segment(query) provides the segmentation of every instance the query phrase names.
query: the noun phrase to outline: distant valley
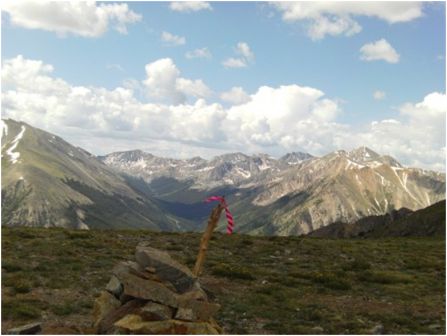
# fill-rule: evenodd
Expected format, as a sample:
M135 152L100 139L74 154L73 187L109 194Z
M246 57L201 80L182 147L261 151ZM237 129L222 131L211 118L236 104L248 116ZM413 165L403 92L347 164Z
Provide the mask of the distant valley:
M210 195L225 195L236 220L236 232L263 235L299 235L308 233L336 222L353 223L364 217L383 215L396 209L407 208L413 211L424 208L445 199L445 174L421 169L404 167L392 157L379 154L364 146L349 152L340 150L321 157L295 152L276 159L266 154L248 155L241 153L230 153L208 160L198 157L184 160L159 157L138 150L113 153L98 158L52 134L12 120L3 120L2 129L2 224L9 226L55 226L84 229L91 228L146 228L164 231L188 231L201 229L213 205L203 203L204 198Z

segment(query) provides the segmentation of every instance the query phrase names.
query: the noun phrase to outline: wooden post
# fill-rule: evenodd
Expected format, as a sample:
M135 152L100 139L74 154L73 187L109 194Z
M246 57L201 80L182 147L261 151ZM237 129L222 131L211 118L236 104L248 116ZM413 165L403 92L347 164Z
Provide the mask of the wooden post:
M208 248L208 244L211 237L212 233L217 225L219 219L224 207L219 203L212 211L208 220L208 224L206 229L201 239L200 246L196 261L193 272L193 276L197 277L200 275L205 257L206 252Z

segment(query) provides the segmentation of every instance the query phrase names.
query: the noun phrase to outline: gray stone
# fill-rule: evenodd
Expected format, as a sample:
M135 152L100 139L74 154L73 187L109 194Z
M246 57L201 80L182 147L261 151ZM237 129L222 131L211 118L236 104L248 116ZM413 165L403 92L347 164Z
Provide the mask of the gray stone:
M116 275L122 284L124 288L122 296L126 297L130 297L154 301L160 303L173 307L178 307L177 294L170 290L161 283L147 279L143 279L135 275L130 273L125 273L123 272Z
M16 335L30 335L39 333L41 330L41 324L42 323L38 322L36 323L32 323L28 324L18 327L10 329L6 332L9 334Z
M113 275L114 275L119 278L121 274L129 273L140 277L146 279L151 279L151 275L152 277L154 276L149 273L144 271L144 269L139 266L136 262L130 261L124 261L119 263L114 267L112 271Z
M131 261L124 261L126 262L121 262L117 264L114 268L112 272L118 279L126 274L130 274L135 275L143 279L151 280L157 282L162 283L163 281L157 274L150 271L142 267L138 263ZM176 288L172 284L168 282L164 282L165 287L169 288L171 290L176 291Z
M152 320L150 321L159 320L164 320L171 319L173 316L173 311L167 306L159 304L155 302L148 302L146 305L141 308L140 313L144 320Z
M106 286L106 290L112 294L117 298L119 298L121 295L123 291L123 286L116 276L112 275L107 285Z
M193 285L195 281L195 278L190 270L185 266L175 261L168 253L148 246L140 245L137 246L135 255L137 263L144 269L148 267L155 269L156 274L164 281L169 281L176 288L178 292L183 293L189 290Z

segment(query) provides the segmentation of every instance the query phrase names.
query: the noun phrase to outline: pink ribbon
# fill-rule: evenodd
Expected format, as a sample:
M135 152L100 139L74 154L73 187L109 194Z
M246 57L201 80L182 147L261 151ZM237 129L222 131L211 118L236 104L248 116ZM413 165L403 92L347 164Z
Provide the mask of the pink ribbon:
M227 234L232 234L234 225L234 222L233 217L230 211L229 210L224 197L216 196L212 196L208 198L204 201L208 203L212 201L219 201L222 205L224 207L227 220L228 223L227 228Z

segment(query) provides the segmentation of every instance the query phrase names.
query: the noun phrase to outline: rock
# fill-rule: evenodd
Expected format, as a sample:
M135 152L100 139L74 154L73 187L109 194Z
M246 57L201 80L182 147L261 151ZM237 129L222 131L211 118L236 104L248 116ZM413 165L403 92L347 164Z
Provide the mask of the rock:
M428 328L434 330L432 329L437 329L441 328L441 325L436 323L434 324L430 324L428 327Z
M196 319L196 317L192 309L190 308L184 308L180 307L177 311L175 317L175 319L183 320L188 321L195 321Z
M99 297L94 301L93 316L95 322L93 326L97 327L102 319L108 314L112 311L120 307L121 303L115 296L107 291L102 291Z
M206 321L210 319L214 315L215 315L220 308L219 304L202 301L191 299L182 295L178 297L178 305L179 307L175 318L183 320L194 321Z
M173 307L178 307L177 294L167 288L162 284L158 282L146 279L143 279L135 275L128 273L122 273L117 276L123 285L124 286L123 293L124 296L154 301L163 304Z
M208 301L208 299L207 295L198 282L195 282L191 290L180 295L179 297L181 297L183 299L192 299L202 301Z
M98 333L102 334L106 333L110 333L113 328L115 322L119 320L125 316L129 314L137 313L141 307L142 307L148 302L145 300L138 299L134 299L127 302L123 305L114 310L108 311L110 312L96 324Z
M137 246L135 255L137 263L143 268L150 267L155 269L158 276L164 281L168 281L181 293L188 291L193 286L195 279L191 271L185 266L184 266L172 259L168 253L148 246L140 245Z
M123 286L116 276L112 275L107 285L106 286L106 290L112 294L117 298L119 298L121 295L123 291Z
M126 273L130 273L144 279L148 279L160 282L162 282L162 280L153 273L155 272L150 272L142 267L137 263L132 261L124 261L126 262L121 262L116 265L113 270L112 273L118 277L119 277L120 274Z
M317 327L313 327L311 330L317 333L321 333L325 331L324 330L321 326L315 326Z
M368 331L370 332L368 333L375 334L383 334L384 330L384 328L382 324L378 324L376 325Z
M150 272L151 268L149 266L149 270L140 266L138 263L130 261L124 261L126 262L121 262L115 266L112 272L119 280L121 276L128 274L132 274L141 278L158 282L162 283L163 281L158 275L153 272ZM176 292L176 288L170 283L165 282L164 285L170 289Z
M140 334L213 334L219 334L218 330L211 323L205 322L186 322L173 320L157 321L143 321L139 315L129 314L115 323L115 327L120 331L127 333Z
M141 315L144 320L156 321L154 320L165 320L172 319L173 317L173 311L169 307L153 302L148 302L147 304L140 309L140 317Z
M41 330L41 324L42 323L38 322L36 323L32 323L28 324L18 327L10 329L6 332L9 334L16 335L31 335L39 333Z

